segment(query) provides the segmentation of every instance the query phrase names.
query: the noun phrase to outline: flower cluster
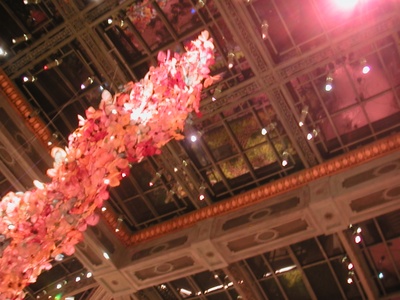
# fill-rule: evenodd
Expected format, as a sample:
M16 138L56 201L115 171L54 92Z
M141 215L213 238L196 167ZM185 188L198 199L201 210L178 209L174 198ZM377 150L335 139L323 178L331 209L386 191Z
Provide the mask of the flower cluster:
M113 96L107 91L103 92L99 109L89 108L86 112L86 118L79 116L79 126L69 137L67 149L54 148L51 153L54 160L53 168L48 170L47 174L52 180L48 183L34 182L35 188L24 193L9 193L0 201L0 299L19 299L23 297L22 290L28 284L36 281L37 276L43 271L51 268L51 261L62 253L69 255L74 253L76 244L83 239L83 233L89 225L95 225L100 218L95 212L109 197L108 188L118 186L121 179L129 173L129 164L141 161L144 157L160 153L160 148L172 139L181 139L185 120L190 112L199 110L201 87L212 84L213 79L209 74L209 67L214 61L213 44L207 32L202 32L198 39L190 44L183 55L164 53L158 54L159 66L150 68L149 72L140 82L127 84L124 92Z

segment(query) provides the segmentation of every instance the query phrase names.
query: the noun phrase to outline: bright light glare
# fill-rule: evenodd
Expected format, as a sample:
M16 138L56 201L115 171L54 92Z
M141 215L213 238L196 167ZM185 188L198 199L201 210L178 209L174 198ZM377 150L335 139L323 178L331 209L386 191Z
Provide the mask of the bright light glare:
M365 74L369 73L370 69L371 68L367 65L365 65L362 70L362 73Z
M353 282L353 280L350 276L347 280L348 285L349 284L352 284Z
M350 10L352 9L358 4L359 0L334 0L335 5L340 9L345 10Z
M360 242L361 244L361 240L362 240L360 235L356 235L354 239L355 243L359 244Z
M325 87L325 91L329 92L330 91L331 91L333 87L332 84L328 82L329 83L326 83Z
M285 159L283 160L282 161L282 166L284 167L288 165L288 161Z

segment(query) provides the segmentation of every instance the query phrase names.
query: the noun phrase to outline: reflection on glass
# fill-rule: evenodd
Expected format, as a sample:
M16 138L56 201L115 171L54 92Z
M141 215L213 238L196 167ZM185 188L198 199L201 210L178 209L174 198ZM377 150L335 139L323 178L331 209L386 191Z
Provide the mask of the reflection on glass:
M219 165L226 178L231 179L232 179L241 175L248 173L249 171L245 162L243 158L241 157L236 157L227 161L221 162Z
M285 292L289 299L300 299L304 300L311 299L304 284L302 279L301 272L298 270L293 270L291 271L285 272L285 273L279 276L278 277L279 280Z
M163 11L166 15L168 19L171 23L178 35L200 25L201 23L198 13L198 8L194 7L192 3L188 0L173 0L168 2L163 8Z

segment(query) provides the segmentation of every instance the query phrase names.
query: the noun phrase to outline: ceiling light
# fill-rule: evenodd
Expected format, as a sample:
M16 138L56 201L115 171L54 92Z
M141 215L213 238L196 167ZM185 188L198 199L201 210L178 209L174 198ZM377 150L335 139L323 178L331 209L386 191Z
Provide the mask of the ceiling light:
M202 184L199 188L199 194L198 198L201 202L202 201L206 198L205 189L206 189L204 185Z
M282 159L281 164L284 168L285 167L288 165L289 161L288 158L289 160L289 153L286 151L285 150L282 154Z
M75 279L76 282L79 282L81 279L80 275L79 277L78 275Z
M235 55L233 51L229 51L231 52L228 52L227 58L228 68L231 69L234 65L234 61Z
M262 128L261 133L262 135L266 135L267 133L272 131L272 130L276 128L277 124L276 122L271 122L273 123L268 124L266 127Z
M203 8L205 6L206 2L206 0L198 0L196 6L197 9Z
M55 256L55 260L58 261L62 261L64 259L64 255L60 253L61 254L58 254Z
M355 243L359 244L359 242L360 244L362 240L361 235L358 234L354 236L354 239Z
M187 297L192 295L192 292L183 288L182 287L179 291L182 296L186 298Z
M339 9L348 10L352 9L358 4L359 0L334 0L334 3Z
M316 137L317 137L319 133L319 129L313 129L312 131L307 134L307 140L311 140Z
M110 259L110 257L107 252L103 252L103 257L108 260Z
M33 76L23 76L22 79L24 83L29 82L33 82L37 80L37 77Z
M378 274L378 278L381 279L385 278L384 277L384 276L383 272L379 272Z
M62 63L62 59L56 59L51 62L47 64L43 67L44 70L48 70L60 65Z
M267 21L265 19L261 24L261 35L263 40L265 40L268 36L268 31L269 25Z
M57 289L61 289L62 288L62 284L60 283L58 283L56 287Z
M212 97L212 101L216 101L218 96L221 94L222 90L222 84L219 84L214 90L213 96Z
M296 268L296 265L289 265L291 266L284 267L275 271L275 275L276 274L284 273Z
M347 278L347 283L350 284L354 283L353 282L353 279L350 277Z
M86 276L87 278L91 278L93 275L91 272L87 272Z
M89 86L90 85L94 82L94 78L93 76L89 76L81 85L80 87L82 90Z
M354 265L351 263L349 263L347 267L349 271L350 270L354 268Z
M19 44L19 43L27 41L32 37L31 34L23 34L22 36L18 37L12 39L12 43L15 44Z
M25 5L32 4L37 4L41 3L41 0L25 0L23 1Z
M333 78L331 73L330 72L326 78L325 88L325 92L326 91L328 92L332 90L333 88Z
M104 205L101 209L102 212L105 212L107 209Z
M304 106L303 107L301 111L300 120L299 118L299 123L298 123L301 128L304 124L306 118L308 114L308 106L306 105Z
M150 188L151 187L155 185L154 184L159 180L157 179L160 179L162 175L162 173L160 170L158 173L157 171L154 177L153 177L149 183Z
M362 58L360 62L362 69L362 73L365 74L369 73L371 69L369 65L368 66L367 61L364 57L363 60Z
M120 230L121 225L123 221L123 217L121 216L119 217L118 217L117 221L117 225L115 229L115 232L119 232Z
M166 204L170 203L173 198L173 195L175 195L175 191L171 189L168 192L168 193L165 200L164 201L165 205Z
M8 53L1 47L0 48L0 56L4 57L7 56Z

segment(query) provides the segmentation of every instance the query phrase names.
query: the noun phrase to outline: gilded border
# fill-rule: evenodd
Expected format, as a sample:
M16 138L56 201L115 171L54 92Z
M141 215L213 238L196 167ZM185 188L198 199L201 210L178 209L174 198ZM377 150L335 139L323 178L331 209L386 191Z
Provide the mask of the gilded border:
M395 134L332 159L314 167L300 171L294 174L264 185L255 189L209 206L179 217L164 222L143 230L130 236L128 245L132 245L145 242L175 231L195 225L197 222L232 212L255 204L269 199L276 196L304 186L315 180L343 172L372 160L385 156L400 150L400 134Z
M5 96L12 107L16 109L16 110L24 120L27 126L42 143L48 149L48 143L51 137L50 131L40 117L35 114L31 106L27 102L23 95L18 90L10 79L4 72L1 68L0 71L0 87L1 91Z

